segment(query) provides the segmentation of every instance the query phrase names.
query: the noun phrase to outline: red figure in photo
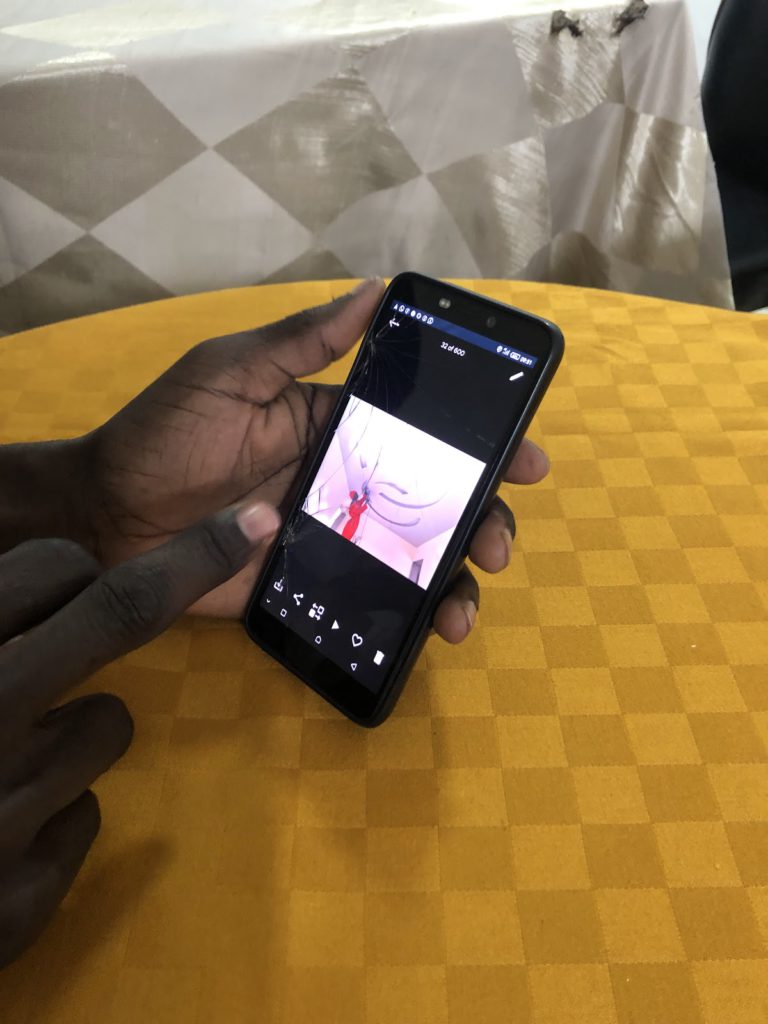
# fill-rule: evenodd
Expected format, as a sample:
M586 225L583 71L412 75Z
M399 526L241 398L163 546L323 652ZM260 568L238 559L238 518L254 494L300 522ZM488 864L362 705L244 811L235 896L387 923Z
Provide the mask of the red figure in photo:
M303 504L304 513L422 589L427 588L486 464L357 397L351 396Z
M353 539L359 526L361 516L368 508L365 495L359 497L357 491L350 491L349 496L352 500L348 510L349 514L349 518L342 530L342 536L349 540Z

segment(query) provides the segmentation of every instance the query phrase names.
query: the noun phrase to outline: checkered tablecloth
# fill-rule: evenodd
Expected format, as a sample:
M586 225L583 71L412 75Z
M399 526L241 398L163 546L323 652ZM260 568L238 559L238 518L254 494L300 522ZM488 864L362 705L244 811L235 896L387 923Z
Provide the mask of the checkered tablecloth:
M685 0L651 0L647 15L616 35L616 19L627 0L576 0L569 8L583 33L551 35L553 0L277 0L208 0L204 3L122 3L106 0L19 0L0 4L0 332L10 332L139 301L235 285L396 273L403 265L433 276L519 278L595 286L729 307L733 304L719 199L702 119L695 51Z
M768 1009L768 318L570 287L473 281L466 283L559 322L567 339L566 359L531 431L552 455L552 475L537 487L504 490L520 524L511 570L483 579L479 626L460 648L431 639L391 720L373 732L354 727L250 644L238 624L190 619L92 679L84 689L119 692L136 717L136 739L125 759L98 784L104 829L70 898L35 949L0 977L0 1019L17 1024L303 1024L765 1024ZM4 441L67 435L95 426L195 342L325 300L343 287L325 283L248 289L168 301L45 328L0 342L0 432ZM342 380L349 359L323 379Z

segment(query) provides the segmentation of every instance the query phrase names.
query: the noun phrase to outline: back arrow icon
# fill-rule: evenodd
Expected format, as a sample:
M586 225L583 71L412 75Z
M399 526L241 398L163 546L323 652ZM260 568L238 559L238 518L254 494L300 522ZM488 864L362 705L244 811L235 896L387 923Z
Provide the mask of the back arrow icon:
M394 318L391 318L389 322L389 326L394 328L395 327L399 327L401 323Z

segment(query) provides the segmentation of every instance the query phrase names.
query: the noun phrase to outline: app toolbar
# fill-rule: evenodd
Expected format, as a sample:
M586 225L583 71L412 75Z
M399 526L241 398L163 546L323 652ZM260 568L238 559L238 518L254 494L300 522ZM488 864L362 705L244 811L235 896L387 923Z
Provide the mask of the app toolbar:
M348 629L337 616L324 620L327 606L306 596L304 590L286 591L285 581L282 577L273 581L271 587L264 595L264 604L270 612L286 622L286 626L294 630L317 647L327 647L326 655L355 674L363 662L380 668L386 659L386 653L376 645L368 645L364 631ZM323 621L329 622L329 634L317 631ZM356 660L350 661L343 656L345 652L354 652ZM273 597L275 593L282 596L277 598L278 608L274 608ZM325 642L330 640L333 633L333 641L328 647ZM306 598L308 607L303 604Z
M486 336L451 322L397 302L393 302L391 308L397 313L401 313L434 329L491 352L527 367L533 367L538 362L538 358L507 345L501 344Z

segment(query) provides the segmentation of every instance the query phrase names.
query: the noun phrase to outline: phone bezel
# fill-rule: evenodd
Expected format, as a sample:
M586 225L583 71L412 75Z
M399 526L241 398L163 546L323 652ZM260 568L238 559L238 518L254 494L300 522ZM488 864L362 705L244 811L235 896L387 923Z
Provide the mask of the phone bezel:
M254 641L353 721L368 726L380 724L391 711L425 640L431 619L450 579L466 557L469 542L523 436L562 358L564 345L561 330L550 321L458 287L408 271L392 279L370 323L316 453L301 480L285 522L300 508L333 436L365 352L373 325L392 301L404 302L422 309L438 309L440 297L450 297L451 307L445 314L456 323L507 345L513 332L516 346L544 360L540 375L524 409L505 442L500 443L479 482L479 499L468 505L427 591L421 610L413 620L398 653L394 655L379 692L373 692L260 607L261 597L272 576L274 565L286 528L281 530L250 599L244 618L245 629ZM489 315L497 318L494 326L487 325Z

